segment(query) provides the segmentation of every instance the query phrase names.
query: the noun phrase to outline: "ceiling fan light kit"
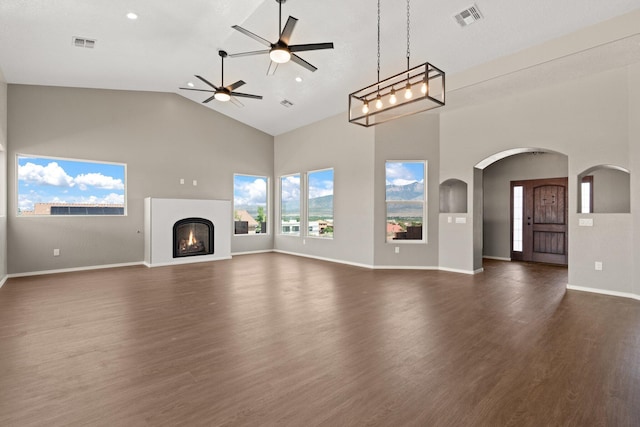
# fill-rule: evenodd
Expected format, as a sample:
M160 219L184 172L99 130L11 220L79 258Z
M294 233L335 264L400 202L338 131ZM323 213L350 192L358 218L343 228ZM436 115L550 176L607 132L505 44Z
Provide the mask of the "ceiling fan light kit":
M296 54L296 52L330 49L334 47L332 42L290 45L290 39L298 19L294 17L289 16L283 29L282 24L282 4L287 0L275 0L279 5L279 21L278 26L279 38L274 44L266 39L238 25L231 26L232 28L262 44L269 49L231 54L230 57L238 57L268 54L271 61L267 70L267 75L273 75L277 68L278 64L286 63L290 61L305 68L310 71L315 72L317 68Z
M225 102L230 101L241 108L243 104L235 98L240 97L254 99L262 99L262 96L250 94L235 92L236 89L244 85L244 81L240 80L230 85L224 86L224 60L228 55L226 51L220 50L218 53L221 58L221 83L220 87L216 86L204 78L198 75L194 76L211 88L212 89L202 89L192 88L193 84L188 84L188 88L181 87L182 90L187 90L214 93L213 95L203 101L203 103L208 103L214 99L221 102Z
M445 72L427 62L417 66L410 68L410 0L407 0L407 70L380 81L380 0L378 0L378 69L377 67L378 81L349 95L349 122L367 127L373 126L387 121L437 108L445 105ZM370 108L373 101L375 108Z

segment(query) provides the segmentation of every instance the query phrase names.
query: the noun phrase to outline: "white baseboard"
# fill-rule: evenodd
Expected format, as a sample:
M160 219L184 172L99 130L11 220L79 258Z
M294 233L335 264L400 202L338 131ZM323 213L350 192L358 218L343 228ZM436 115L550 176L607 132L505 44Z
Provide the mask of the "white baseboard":
M232 252L231 255L234 256L249 255L254 254L267 253L271 253L275 251L272 249L267 249L265 250L248 251L244 252Z
M440 267L438 268L440 271L444 271L448 272L465 274L469 275L473 275L481 273L485 270L482 268L474 270L468 270L456 269L444 267Z
M227 257L223 257L212 259L197 259L197 257L187 257L177 262L158 263L150 264L146 262L141 263L145 266L149 268L162 267L179 265L201 263L214 262L216 261L229 260L233 257L229 256Z
M569 290L594 293L599 294L611 296L628 298L638 300L640 300L640 295L615 291L606 290L602 289L585 287L575 286L568 284L565 286Z
M2 287L9 277L7 276L9 275L4 275L0 280L0 288L2 288Z
M305 254L274 249L272 252L302 257L314 259L336 263L354 266L357 267L372 269L375 267L367 264L356 263L337 259L321 257Z
M434 271L438 271L440 267L434 266L407 266L387 265L377 265L372 267L373 269L378 270L413 270Z
M498 257L490 256L483 256L483 259L497 260L500 261L511 261L511 258Z
M34 276L52 274L83 271L114 268L123 267L135 266L140 265L144 265L144 262L140 262L124 263L117 264L113 264L90 266L62 269L31 272L18 273L8 274L7 278L12 278Z

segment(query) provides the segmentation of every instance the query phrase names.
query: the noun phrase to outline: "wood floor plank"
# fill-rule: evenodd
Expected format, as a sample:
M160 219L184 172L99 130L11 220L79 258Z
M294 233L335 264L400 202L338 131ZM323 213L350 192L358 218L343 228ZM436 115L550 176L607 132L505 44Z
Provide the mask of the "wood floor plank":
M637 301L565 290L567 271L564 267L485 260L485 272L474 276L435 271L372 270L274 253L238 256L231 260L157 268L131 267L9 279L0 292L0 425L38 426L77 425L354 426L441 426L640 425L640 305Z

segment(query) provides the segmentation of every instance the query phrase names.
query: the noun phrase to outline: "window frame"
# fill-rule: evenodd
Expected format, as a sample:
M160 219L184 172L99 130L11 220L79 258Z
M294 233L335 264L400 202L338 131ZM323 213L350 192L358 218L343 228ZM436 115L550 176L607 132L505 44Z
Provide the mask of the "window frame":
M314 173L329 171L332 171L332 197L335 196L335 167L328 167L325 168L307 171L305 174L305 219L305 237L321 239L326 240L330 240L334 239L334 232L332 232L331 236L313 235L309 234L309 225L311 221L309 219L309 209L310 193L309 189L311 180L310 179L310 175ZM332 213L331 217L332 221L332 229L335 229L335 197L332 205Z
M385 193L385 243L394 245L403 244L424 244L428 243L427 228L428 224L427 209L428 161L423 159L421 160L386 160L384 164L384 171L385 183L384 187ZM409 200L387 200L387 165L390 163L421 163L423 166L423 185L424 183L423 197L421 201ZM388 218L388 210L389 204L398 203L413 205L422 205L422 235L421 239L390 239L387 232Z
M300 172L296 172L294 173L279 175L279 181L278 185L279 191L278 224L278 230L277 234L281 236L292 237L303 237L303 234L301 233L303 218L305 218L305 212L303 212L303 187L304 174ZM297 233L292 232L286 233L282 230L284 226L283 221L283 208L282 210L283 202L282 194L283 186L283 180L289 177L294 177L297 176L299 181L298 186L299 197L298 204L299 220L297 225L298 229ZM295 227L295 223L286 224L292 227Z
M269 212L269 208L271 205L271 192L269 191L270 187L270 177L265 175L259 175L243 173L233 173L233 189L232 218L233 222L232 227L234 237L259 236L270 236L270 224L271 224ZM266 183L265 211L266 223L264 233L236 233L235 224L236 201L235 200L236 180L236 176L259 178L264 178Z
M54 156L29 154L23 153L15 153L15 196L16 210L14 214L16 218L68 218L91 217L100 217L107 218L128 217L128 167L127 163L116 162ZM123 170L123 210L122 214L67 214L63 215L59 214L38 214L21 215L19 210L20 208L20 181L19 176L20 162L20 158L34 159L55 161L72 162L104 165L121 166ZM34 204L34 213L35 211L35 202ZM87 207L91 206L89 203Z

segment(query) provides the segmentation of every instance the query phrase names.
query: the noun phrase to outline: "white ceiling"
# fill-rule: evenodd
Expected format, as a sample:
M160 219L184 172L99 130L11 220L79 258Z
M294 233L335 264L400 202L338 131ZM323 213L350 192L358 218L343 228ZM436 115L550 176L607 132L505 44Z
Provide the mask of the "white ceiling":
M232 29L231 25L239 25L271 41L278 39L278 2L270 0L0 0L0 68L8 83L169 92L173 92L197 102L206 99L208 94L178 90L190 81L200 88L206 87L192 76L198 74L220 85L220 48L232 53L264 49L259 43ZM293 63L281 64L274 76L266 76L268 56L230 58L225 61L225 85L241 79L248 83L238 91L264 96L263 100L242 99L244 107L211 101L208 107L272 135L277 135L332 115L346 113L348 94L376 82L376 48L377 31L376 2L372 0L288 0L283 5L283 25L289 15L299 19L290 44L333 42L335 49L300 53L301 57L319 68L313 73ZM485 19L461 29L452 16L473 4L473 0L412 0L411 5L411 66L428 61L444 70L448 78L476 66L517 52L640 8L640 0L476 0ZM403 71L406 66L406 1L381 0L381 78ZM73 35L98 40L94 49L77 48L72 45ZM124 16L134 10L140 18L133 22ZM285 98L295 105L287 109L279 104ZM304 78L300 84L294 80L297 76Z

